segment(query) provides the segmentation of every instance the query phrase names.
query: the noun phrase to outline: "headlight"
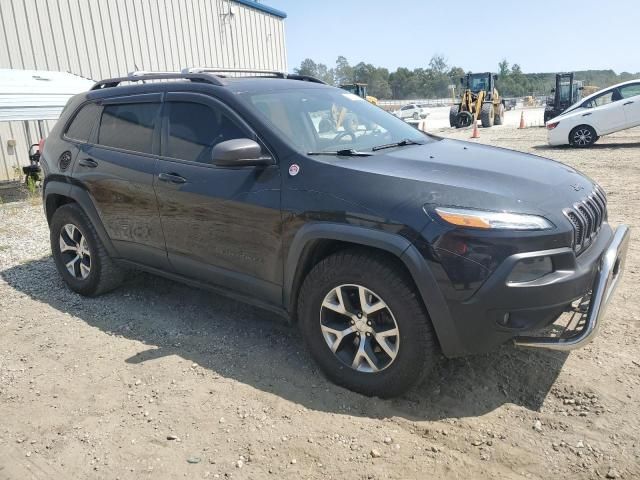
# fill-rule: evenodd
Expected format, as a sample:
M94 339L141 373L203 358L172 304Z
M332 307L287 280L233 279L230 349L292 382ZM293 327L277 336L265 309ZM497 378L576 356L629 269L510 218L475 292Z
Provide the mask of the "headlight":
M554 226L551 222L541 216L526 214L520 214L504 212L485 211L461 208L456 208L440 207L435 210L441 219L450 224L463 227L485 229L520 230L544 230L553 228Z

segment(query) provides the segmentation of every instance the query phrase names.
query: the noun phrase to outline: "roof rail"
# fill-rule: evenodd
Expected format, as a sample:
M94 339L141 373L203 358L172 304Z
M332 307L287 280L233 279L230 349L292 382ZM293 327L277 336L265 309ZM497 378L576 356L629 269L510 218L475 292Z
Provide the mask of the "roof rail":
M127 76L101 80L94 85L90 90L98 90L104 88L109 88L118 86L122 82L135 82L147 80L160 80L183 79L192 81L209 83L218 86L223 86L224 84L218 76L203 72L188 72L184 73L176 72L159 72L136 71L129 72Z
M250 73L266 75L271 75L276 76L282 78L287 78L287 73L273 70L255 69L226 68L204 67L190 67L182 70L182 73Z
M294 74L290 74L286 77L289 79L305 81L327 85L329 85L327 83L322 80L315 77L308 75Z
M306 81L315 83L326 84L325 82L319 79L308 75L290 74L284 72L268 70L250 69L215 68L205 67L195 67L193 68L185 68L181 72L159 71L133 71L128 73L127 76L111 78L102 80L94 84L91 90L96 90L118 86L121 82L136 82L148 80L159 80L182 79L212 84L218 86L224 86L224 75L216 75L216 73L251 73L265 76L266 75L274 76L277 78Z
M183 69L181 73L250 73L262 75L271 75L279 78L296 80L307 81L317 83L325 84L327 83L315 77L307 75L289 74L285 72L273 70L250 69L230 68L202 67L192 67Z

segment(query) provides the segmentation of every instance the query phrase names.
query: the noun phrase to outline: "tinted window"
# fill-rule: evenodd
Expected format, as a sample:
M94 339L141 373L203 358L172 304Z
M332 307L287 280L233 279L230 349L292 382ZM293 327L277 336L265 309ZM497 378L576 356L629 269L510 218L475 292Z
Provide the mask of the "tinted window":
M85 142L88 141L91 132L100 107L95 104L91 103L82 107L69 126L66 132L66 136L72 139Z
M168 140L164 154L169 157L204 163L210 163L212 149L216 144L228 140L248 137L241 129L221 111L199 103L183 102L168 102L169 113Z
M153 132L160 105L159 103L140 103L138 104L130 104L108 105L104 107L101 119L98 137L98 144L137 152L152 153L152 144Z
M635 96L639 96L640 94L640 83L636 84L632 84L624 86L619 88L622 98L629 98Z

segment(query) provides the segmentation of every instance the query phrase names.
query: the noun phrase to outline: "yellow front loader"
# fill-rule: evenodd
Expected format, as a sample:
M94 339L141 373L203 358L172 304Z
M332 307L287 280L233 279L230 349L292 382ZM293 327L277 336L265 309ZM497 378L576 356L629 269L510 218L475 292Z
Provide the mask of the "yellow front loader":
M502 125L504 121L504 117L505 107L504 102L495 86L495 82L497 75L490 73L470 73L459 80L464 89L459 102L451 107L449 118L451 127L460 128L467 127L471 125L479 119L484 127L490 127L494 125Z

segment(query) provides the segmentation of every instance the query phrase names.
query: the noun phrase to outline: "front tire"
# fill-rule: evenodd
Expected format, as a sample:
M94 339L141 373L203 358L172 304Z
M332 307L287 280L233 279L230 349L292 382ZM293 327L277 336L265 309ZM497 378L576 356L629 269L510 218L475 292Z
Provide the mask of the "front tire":
M57 209L53 215L50 226L50 238L53 257L58 271L67 285L74 291L85 296L96 296L116 288L122 281L122 271L109 256L92 223L82 209L76 203L70 203Z
M318 263L307 276L302 287L298 303L298 316L302 334L314 359L328 378L337 384L365 395L385 398L397 396L405 392L435 365L438 353L437 344L430 320L408 274L391 259L374 257L364 251L350 250L332 255Z
M482 105L480 113L480 117L483 128L488 128L493 126L494 122L494 106L491 102L487 102Z
M569 144L574 147L579 148L587 148L593 145L599 138L594 128L588 125L581 125L571 130L569 137Z
M449 120L451 128L452 127L458 128L458 115L460 111L460 105L454 105L450 107Z

